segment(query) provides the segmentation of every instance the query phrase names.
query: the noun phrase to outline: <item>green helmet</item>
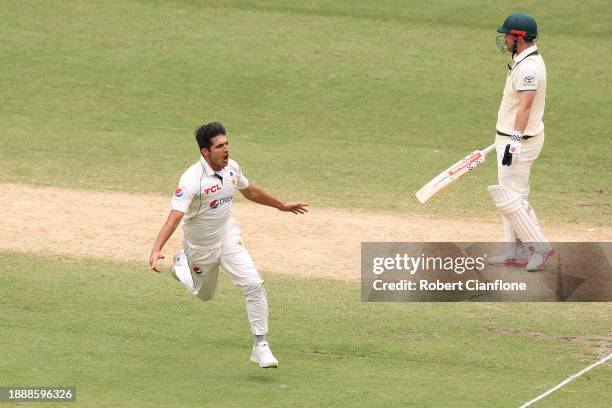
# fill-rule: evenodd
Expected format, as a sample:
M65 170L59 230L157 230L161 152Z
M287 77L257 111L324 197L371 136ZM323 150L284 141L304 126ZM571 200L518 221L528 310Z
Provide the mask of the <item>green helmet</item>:
M530 41L535 40L538 34L537 25L534 18L524 13L516 13L507 17L502 26L497 29L497 32L505 34L515 34L524 37L525 40Z

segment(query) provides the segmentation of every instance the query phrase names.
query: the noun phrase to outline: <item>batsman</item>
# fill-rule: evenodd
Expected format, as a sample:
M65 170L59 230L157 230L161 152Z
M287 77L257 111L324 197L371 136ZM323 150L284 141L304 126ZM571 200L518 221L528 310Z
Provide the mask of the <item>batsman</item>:
M511 53L512 59L509 65L496 125L496 149L498 165L498 185L489 186L488 190L491 195L502 218L505 244L504 254L489 258L491 264L512 266L525 268L529 271L535 271L543 267L554 251L539 225L535 212L527 200L530 191L529 180L532 165L538 157L543 147L545 137L543 120L547 84L545 63L535 43L538 35L537 25L533 17L523 13L515 13L506 18L502 26L498 28L497 45L502 53Z

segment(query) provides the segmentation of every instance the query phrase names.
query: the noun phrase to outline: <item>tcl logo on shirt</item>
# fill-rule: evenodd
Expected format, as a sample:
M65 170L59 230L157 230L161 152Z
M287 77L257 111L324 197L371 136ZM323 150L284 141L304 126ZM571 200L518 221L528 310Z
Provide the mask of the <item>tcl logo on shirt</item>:
M202 191L202 193L206 195L211 194L212 194L221 190L222 188L222 184L219 183L219 184L204 188Z

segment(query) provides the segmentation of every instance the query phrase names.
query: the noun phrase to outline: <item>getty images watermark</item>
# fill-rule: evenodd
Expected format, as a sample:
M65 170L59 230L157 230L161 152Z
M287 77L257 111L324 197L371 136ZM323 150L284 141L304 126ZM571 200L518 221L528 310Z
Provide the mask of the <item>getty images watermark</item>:
M504 290L523 291L527 289L526 282L506 282L499 280L492 282L482 282L477 279L462 280L450 282L441 280L419 279L414 280L402 279L398 281L387 282L379 276L386 271L403 271L411 276L419 273L440 271L462 274L468 271L484 271L486 267L486 256L473 258L464 256L458 257L425 256L425 253L417 257L405 254L396 254L392 257L377 257L373 259L372 273L380 277L373 281L373 290L407 290L411 291L420 290L472 290Z
M527 271L525 265L533 254L535 246L518 242L514 244L494 243L392 243L368 242L361 245L362 301L612 301L612 243L551 243L554 251L537 271ZM491 258L511 250L516 255L513 260L502 263Z

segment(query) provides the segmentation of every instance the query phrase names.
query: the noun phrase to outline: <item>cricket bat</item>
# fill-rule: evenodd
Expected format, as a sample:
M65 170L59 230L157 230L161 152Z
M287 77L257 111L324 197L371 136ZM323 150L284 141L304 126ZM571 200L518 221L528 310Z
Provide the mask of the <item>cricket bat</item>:
M453 183L465 174L484 162L487 155L496 148L494 143L483 150L477 150L451 166L423 186L416 194L417 199L423 204L439 192Z

